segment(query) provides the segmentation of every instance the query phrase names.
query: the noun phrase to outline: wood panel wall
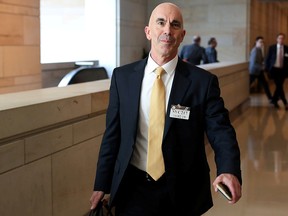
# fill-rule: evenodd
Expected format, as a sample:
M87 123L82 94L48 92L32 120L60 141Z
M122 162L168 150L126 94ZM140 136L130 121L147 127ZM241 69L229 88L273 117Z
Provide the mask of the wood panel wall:
M287 8L282 6L284 5L280 3L274 3L262 2L254 0L251 0L250 5L250 37L249 52L255 44L255 38L258 36L263 36L265 41L265 48L267 52L269 46L276 43L276 38L277 34L281 32L286 34L286 45L288 42L288 29L287 12Z

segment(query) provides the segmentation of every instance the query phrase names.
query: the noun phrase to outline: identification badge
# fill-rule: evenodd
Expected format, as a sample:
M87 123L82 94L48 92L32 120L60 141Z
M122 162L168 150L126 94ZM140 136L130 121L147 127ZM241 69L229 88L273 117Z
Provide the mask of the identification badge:
M188 107L182 106L179 104L177 105L171 105L170 116L172 118L188 120L189 118L190 112L190 108Z

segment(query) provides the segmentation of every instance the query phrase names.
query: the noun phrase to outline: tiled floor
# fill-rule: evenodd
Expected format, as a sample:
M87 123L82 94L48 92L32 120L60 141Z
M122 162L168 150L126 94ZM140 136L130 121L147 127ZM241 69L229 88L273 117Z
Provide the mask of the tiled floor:
M213 193L214 207L204 215L207 216L288 216L288 111L285 111L283 104L279 102L281 108L277 110L269 104L265 96L261 94L253 94L250 98L250 107L232 123L236 130L240 148L241 150L242 168L243 186L242 191L243 195L241 199L237 204L231 205L218 193ZM213 159L213 153L209 153L209 161L211 168L211 177L215 178L215 167ZM287 90L285 95L288 97Z

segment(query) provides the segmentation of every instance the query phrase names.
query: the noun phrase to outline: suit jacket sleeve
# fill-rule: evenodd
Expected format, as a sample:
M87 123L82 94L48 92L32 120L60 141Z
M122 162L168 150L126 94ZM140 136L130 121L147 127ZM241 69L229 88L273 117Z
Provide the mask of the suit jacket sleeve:
M274 46L270 46L268 52L265 62L265 64L266 70L270 72L272 68L274 63L275 63L275 55L277 55L273 52L276 52L274 48Z
M286 77L288 77L288 46L285 45L284 48L284 68L286 73Z
M217 175L224 173L228 173L233 174L237 177L240 182L242 182L241 176L240 159L240 152L236 137L235 131L230 122L229 117L229 112L225 109L223 100L220 96L220 90L217 77L213 75L213 78L210 83L209 89L207 94L205 120L207 137L215 153L215 160L217 168Z
M205 50L206 49L201 47L202 54L202 58L203 64L205 64L209 63Z
M117 87L116 76L115 70L114 70L111 81L109 105L107 110L106 121L106 129L103 137L98 159L96 175L94 186L94 191L103 191L106 193L110 193L111 184L112 180L115 163L119 147L120 141L120 129L119 106L119 100Z
M251 52L250 57L249 66L249 70L250 74L255 75L259 75L262 69L262 62L260 62L261 57L260 59L257 52L257 49L254 47Z

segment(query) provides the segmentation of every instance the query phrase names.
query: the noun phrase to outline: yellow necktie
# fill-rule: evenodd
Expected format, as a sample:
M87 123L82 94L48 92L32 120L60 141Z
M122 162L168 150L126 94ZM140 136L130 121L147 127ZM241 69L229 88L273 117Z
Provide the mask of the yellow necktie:
M162 150L162 141L164 128L165 118L165 106L166 102L165 97L165 87L161 78L165 71L162 67L158 67L155 72L157 76L152 88L150 106L149 120L148 139L147 167L147 173L156 181L164 174L165 170L163 157Z

